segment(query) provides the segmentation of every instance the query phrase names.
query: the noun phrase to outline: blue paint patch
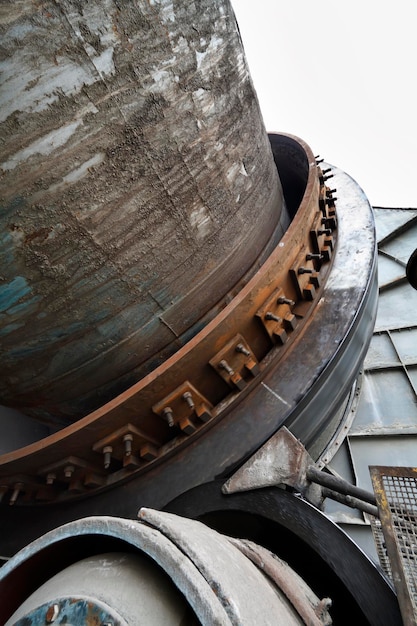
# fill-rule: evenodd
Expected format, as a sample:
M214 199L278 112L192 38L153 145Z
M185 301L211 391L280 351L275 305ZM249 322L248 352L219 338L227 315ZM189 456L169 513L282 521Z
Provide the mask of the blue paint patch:
M10 282L4 285L0 285L0 312L8 311L8 309L19 302L19 300L29 294L31 290L24 277L17 276Z
M13 224L14 220L19 221L18 215L20 211L24 211L26 206L26 201L19 195L9 203L0 205L0 274L5 275L13 276L17 273L15 270L15 253L20 246L21 233L11 233L14 229Z
M16 244L13 238L10 233L5 231L1 234L0 241L0 248L1 252L0 256L1 262L1 268L2 274L7 268L13 267L14 261L14 253Z
M84 626L87 624L110 624L113 626L126 626L126 622L117 614L98 600L91 600L82 598L66 597L42 605L33 609L15 622L15 626L35 626L54 622L57 626L60 625Z
M11 217L15 215L17 211L22 209L27 206L27 203L23 196L18 195L12 199L9 203L0 205L1 215L6 219Z
M5 336L24 326L26 324L22 323L13 323L0 328L0 337Z
M7 313L11 315L15 315L23 311L27 313L29 313L30 306L38 302L41 298L40 296L36 296L32 298L31 298L29 302L26 302L20 303L13 307L8 309Z

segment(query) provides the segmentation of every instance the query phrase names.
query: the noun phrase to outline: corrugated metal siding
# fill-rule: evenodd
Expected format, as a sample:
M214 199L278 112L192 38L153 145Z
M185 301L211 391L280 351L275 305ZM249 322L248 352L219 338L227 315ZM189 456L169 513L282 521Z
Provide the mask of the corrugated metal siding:
M364 366L361 382L361 391L355 412L355 416L347 437L328 465L329 469L361 487L372 491L369 465L415 466L417 462L417 292L406 281L405 270L408 259L417 245L417 209L400 209L374 208L378 242L379 304L375 328ZM377 556L369 521L362 513L329 500L326 504L326 512L337 522L377 561Z

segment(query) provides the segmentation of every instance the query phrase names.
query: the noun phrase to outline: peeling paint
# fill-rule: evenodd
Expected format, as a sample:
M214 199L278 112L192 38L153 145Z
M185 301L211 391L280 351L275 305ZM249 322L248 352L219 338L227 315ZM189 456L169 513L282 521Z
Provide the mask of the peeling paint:
M29 294L31 290L30 289L25 278L21 276L16 276L13 280L6 284L0 286L0 312L6 312L11 306L15 304L25 296Z
M214 56L221 53L221 49L225 44L224 39L221 38L215 35L213 35L210 40L209 44L203 52L196 51L196 55L197 69L204 71L207 64L212 64L213 55Z
M37 154L48 155L59 147L64 145L71 137L82 123L82 117L55 130L52 131L16 153L0 166L5 171L13 169L29 158ZM89 111L97 112L97 110L92 104Z
M192 212L190 216L190 223L192 227L197 229L199 238L203 238L209 233L211 224L211 219L205 207L200 207Z

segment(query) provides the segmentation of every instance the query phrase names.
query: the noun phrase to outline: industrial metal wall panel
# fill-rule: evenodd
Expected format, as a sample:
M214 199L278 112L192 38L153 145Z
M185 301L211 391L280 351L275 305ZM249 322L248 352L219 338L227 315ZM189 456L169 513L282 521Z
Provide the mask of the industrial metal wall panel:
M378 312L374 334L365 360L358 401L353 408L354 416L348 436L336 451L327 452L322 456L330 460L327 465L330 471L363 488L373 489L368 465L417 466L417 292L407 282L405 272L407 261L417 244L417 209L398 209L374 208L378 247L378 273L379 291ZM326 512L348 532L370 556L384 567L384 555L382 545L375 546L372 537L370 518L341 504L333 502L326 504Z

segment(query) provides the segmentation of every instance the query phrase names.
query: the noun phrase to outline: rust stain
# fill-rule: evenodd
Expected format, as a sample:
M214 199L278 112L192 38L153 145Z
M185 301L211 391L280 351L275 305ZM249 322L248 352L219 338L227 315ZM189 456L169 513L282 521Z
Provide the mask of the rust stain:
M40 240L42 241L46 240L53 229L52 227L45 227L26 235L24 239L24 244L28 244L36 240Z

